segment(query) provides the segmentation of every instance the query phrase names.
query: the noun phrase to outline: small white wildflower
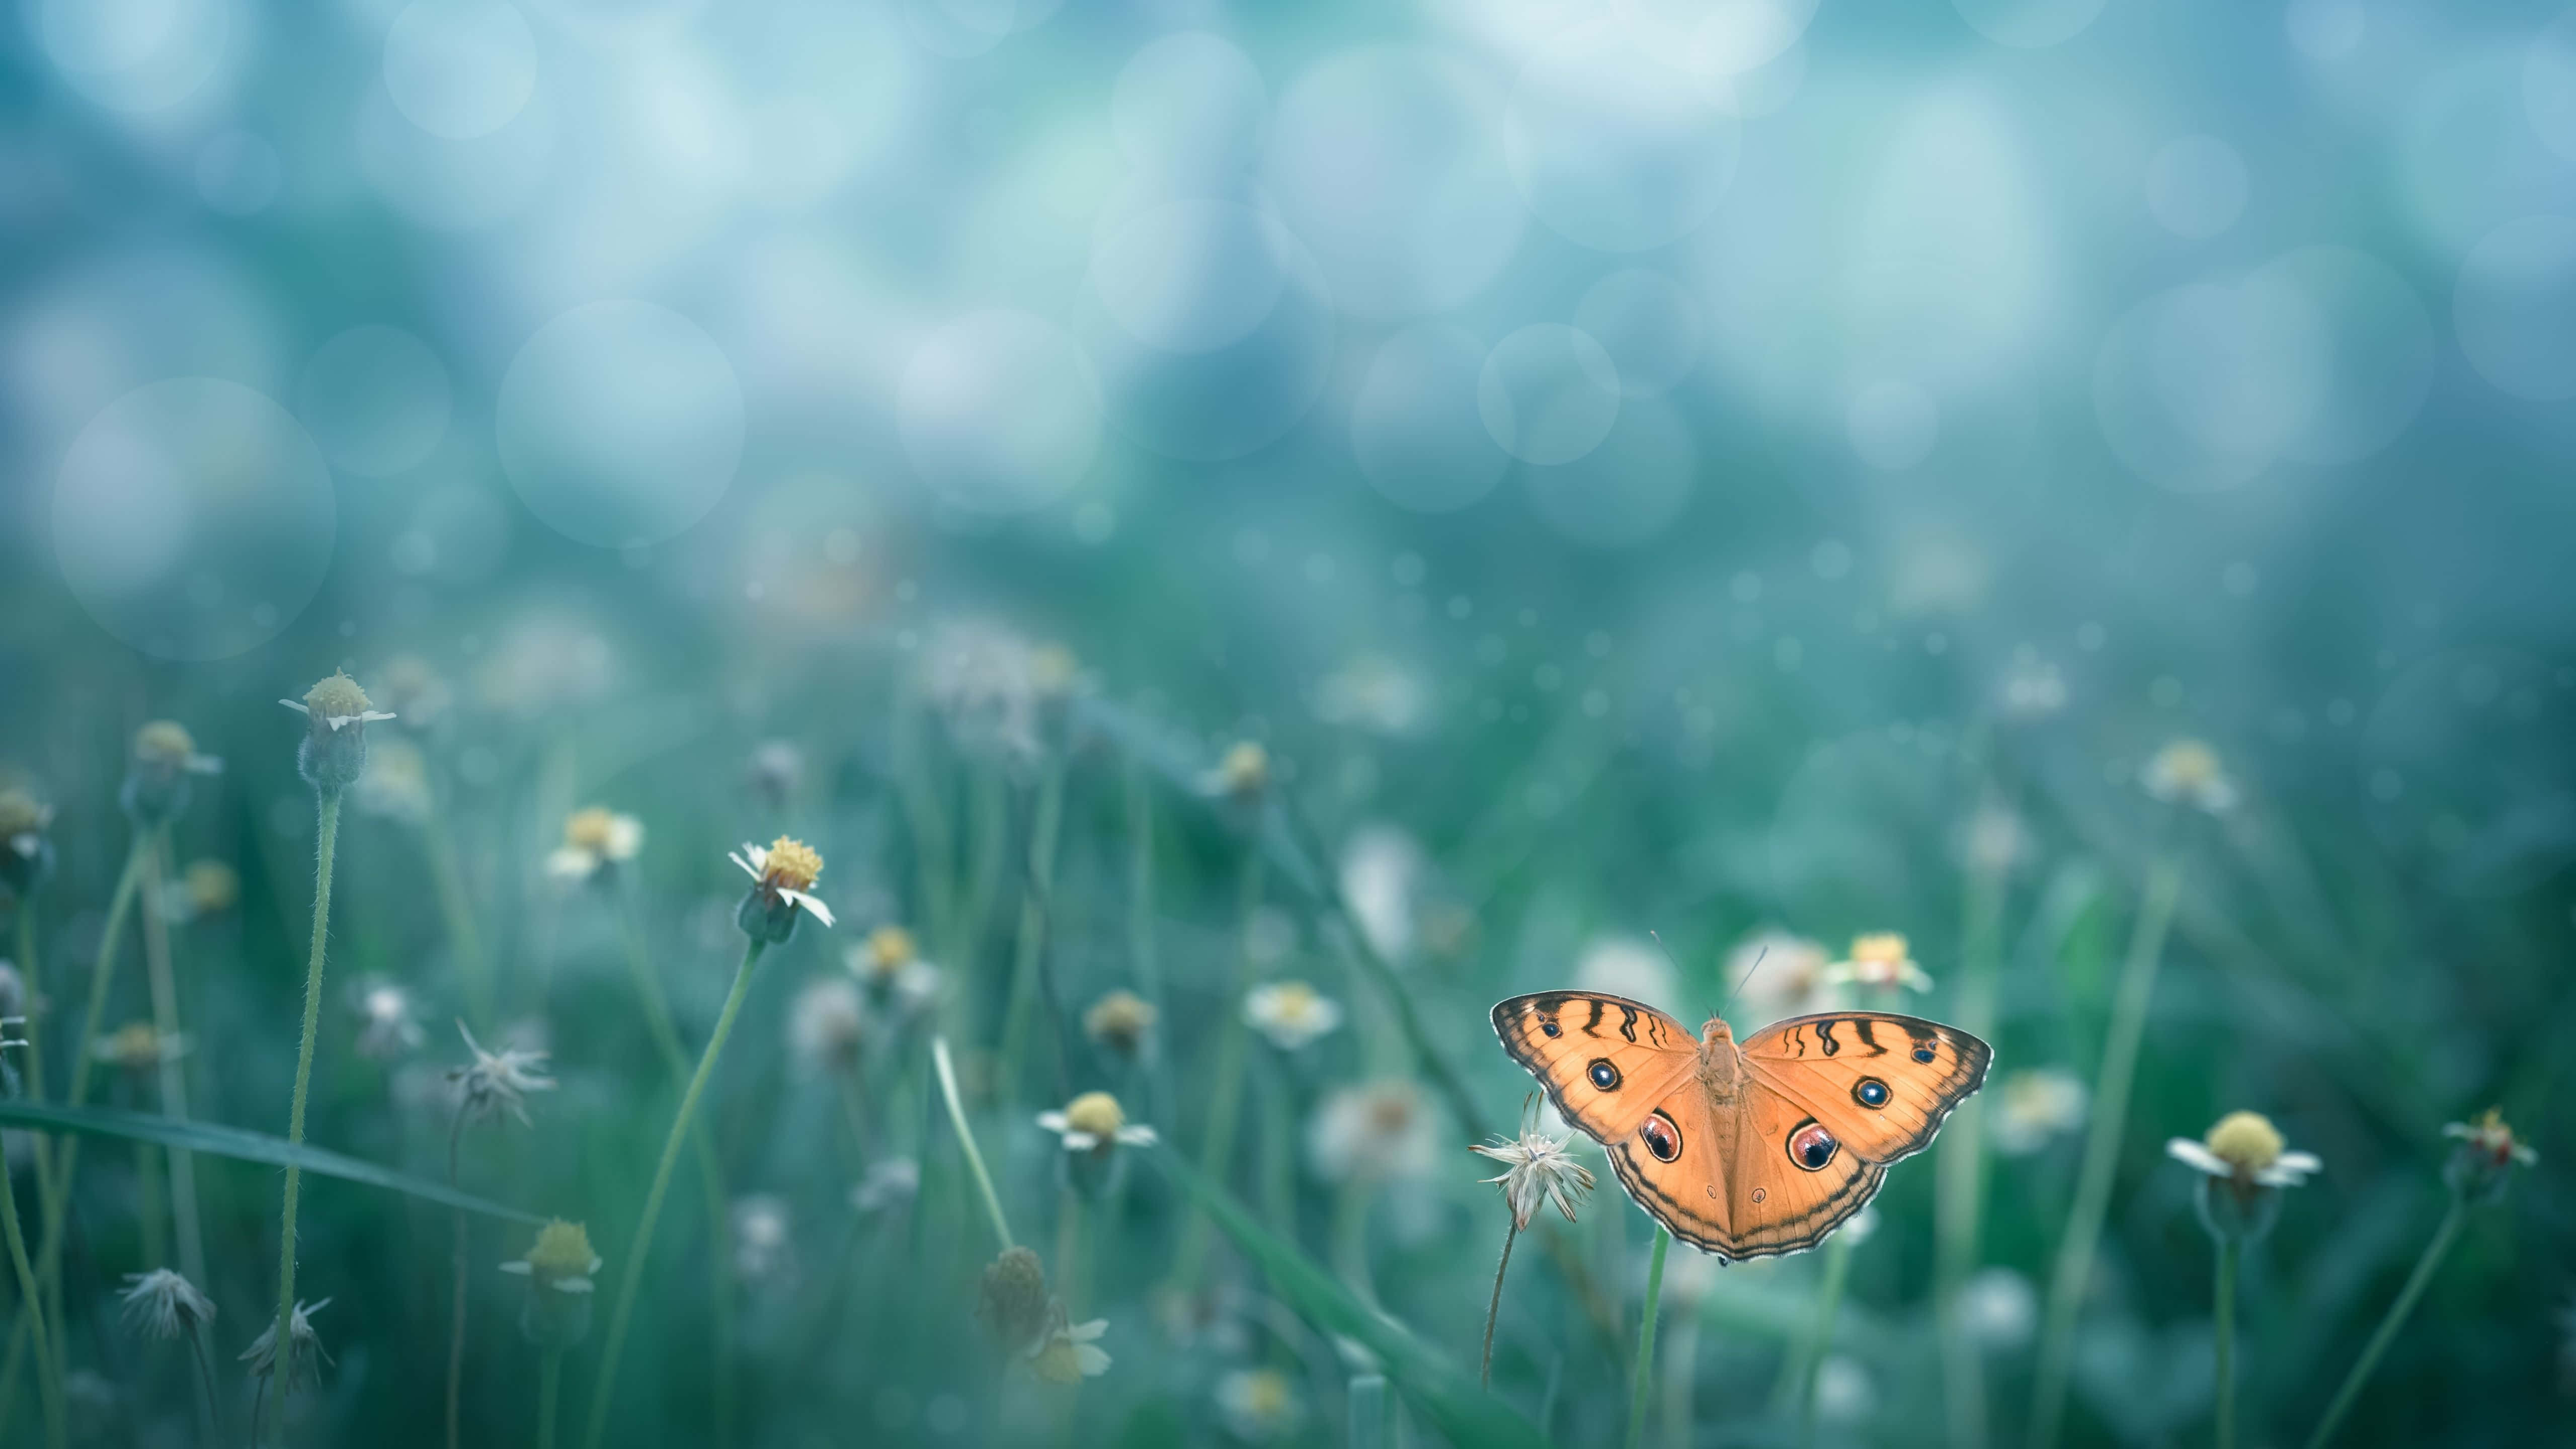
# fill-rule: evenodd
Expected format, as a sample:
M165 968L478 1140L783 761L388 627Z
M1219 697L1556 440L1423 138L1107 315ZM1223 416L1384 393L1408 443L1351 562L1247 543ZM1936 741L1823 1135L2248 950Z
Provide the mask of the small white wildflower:
M1295 1051L1338 1028L1344 1017L1340 1006L1303 981L1291 980L1262 984L1247 994L1243 1010L1245 1021L1282 1051Z
M2151 758L2141 775L2141 785L2151 797L2165 803L2186 805L2212 815L2227 813L2240 799L2235 785L2223 770L2218 755L2209 745L2197 739L2183 738L2170 741Z
M2000 1350L2017 1349L2029 1341L2037 1324L2037 1294L2029 1279L2011 1268L1991 1266L1972 1275L1961 1287L1958 1311L1961 1328L1982 1347Z
M1354 1180L1420 1179L1436 1171L1440 1149L1439 1125L1417 1086L1407 1079L1391 1078L1336 1090L1325 1099L1309 1125L1308 1151L1320 1176L1333 1181Z
M1848 959L1827 967L1824 980L1836 984L1847 984L1875 990L1909 989L1918 992L1930 991L1934 982L1910 957L1907 938L1898 932L1866 933L1855 938Z
M746 931L774 943L786 940L799 913L811 913L827 928L835 923L829 908L811 893L824 864L819 854L804 843L783 835L764 848L747 842L727 857L755 881L736 918Z
M910 1203L919 1194L920 1170L918 1162L910 1158L890 1158L871 1163L861 1181L851 1191L852 1206L862 1215L870 1215Z
M2084 1082L2071 1073L2055 1068L2030 1068L2007 1073L1998 1085L1997 1105L1990 1119L1995 1150L2005 1156L2024 1156L2038 1151L2056 1137L2078 1129L2086 1122L2089 1094Z
M789 1045L797 1057L810 1065L830 1071L847 1071L857 1063L866 1025L864 1004L858 985L844 976L824 976L811 980L801 988L793 1001L787 1024Z
M1063 1109L1039 1113L1035 1121L1043 1128L1058 1135L1066 1152L1103 1152L1116 1145L1151 1145L1159 1139L1151 1126L1127 1123L1121 1106L1112 1094L1096 1091L1079 1095Z
M1552 1202L1568 1222L1576 1221L1576 1208L1594 1186L1594 1176L1568 1152L1568 1140L1529 1129L1516 1139L1499 1139L1491 1145L1475 1145L1472 1150L1505 1165L1502 1175L1481 1181L1500 1185L1518 1230L1525 1230L1542 1207Z
M746 1282L759 1283L786 1276L793 1259L790 1209L784 1199L770 1194L750 1194L733 1201L730 1211L736 1273Z
M309 1320L333 1301L327 1298L309 1305L299 1302L294 1305L289 1322L290 1353L285 1372L288 1392L318 1383L319 1369L332 1363ZM251 1365L250 1371L264 1393L277 1369L277 1324L272 1319L268 1326L238 1358Z
M409 990L382 976L367 976L353 984L351 999L362 1025L356 1046L361 1054L377 1061L387 1061L417 1049L424 1043L425 1033L418 1021L416 1004Z
M460 1085L460 1108L471 1121L488 1121L507 1110L524 1125L532 1125L523 1103L526 1093L555 1089L555 1079L542 1075L547 1053L506 1048L497 1053L484 1050L461 1020L456 1024L475 1059L470 1065L450 1070L449 1081Z
M2254 1112L2241 1111L2228 1114L2212 1127L2204 1139L2173 1138L2166 1144L2169 1155L2207 1176L2272 1188L2300 1185L2323 1167L2320 1159L2313 1153L2286 1151L2283 1137L2268 1119Z
M1215 1399L1228 1428L1236 1437L1251 1442L1264 1442L1294 1432L1304 1417L1304 1405L1292 1379L1275 1368L1230 1371L1219 1380Z
M147 1273L125 1275L122 1318L130 1329L139 1329L153 1339L168 1340L188 1334L217 1317L214 1304L182 1275L165 1267Z
M547 875L564 882L581 883L594 879L603 870L631 861L640 853L645 831L639 819L594 805L574 812L565 821L562 844L547 857Z
M1070 1324L1060 1302L1052 1307L1053 1323L1030 1354L1031 1367L1036 1376L1051 1383L1068 1384L1104 1374L1112 1363L1109 1354L1096 1345L1107 1329L1106 1319L1096 1319L1080 1324Z

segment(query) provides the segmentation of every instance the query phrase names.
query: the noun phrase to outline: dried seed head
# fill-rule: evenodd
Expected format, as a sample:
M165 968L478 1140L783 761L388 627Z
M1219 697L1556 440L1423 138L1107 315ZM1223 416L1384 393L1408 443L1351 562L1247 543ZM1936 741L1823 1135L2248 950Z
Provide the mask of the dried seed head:
M1003 1251L983 1272L979 1289L977 1316L1001 1347L1012 1353L1024 1352L1038 1343L1048 1326L1050 1302L1042 1264L1034 1250L1016 1245Z

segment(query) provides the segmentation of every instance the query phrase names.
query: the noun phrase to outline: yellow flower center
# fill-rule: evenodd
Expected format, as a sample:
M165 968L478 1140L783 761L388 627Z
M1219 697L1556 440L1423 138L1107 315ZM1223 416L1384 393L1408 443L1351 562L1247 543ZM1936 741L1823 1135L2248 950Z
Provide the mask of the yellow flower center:
M109 1040L109 1055L118 1063L129 1066L148 1066L158 1061L159 1041L153 1025L143 1022L133 1022L121 1027Z
M1275 1370L1252 1371L1244 1380L1243 1405L1250 1417L1266 1422L1278 1419L1285 1413L1289 1402L1289 1390L1285 1377Z
M2270 1166L2282 1155L2285 1145L2282 1135L2266 1117L2250 1111L2238 1111L2225 1116L2209 1130L2204 1143L2213 1154L2241 1173L2253 1173Z
M1378 1093L1368 1103L1367 1116L1371 1130L1382 1137L1393 1137L1405 1131L1413 1119L1415 1108L1411 1098L1400 1093L1387 1091Z
M1852 960L1856 963L1887 965L1898 965L1909 959L1909 942L1902 933L1884 932L1864 934L1855 937L1851 949Z
M2157 766L2161 773L2179 786L2200 786L2215 782L2220 777L2220 763L2214 750L2202 741L2187 738L2173 741L2160 750Z
M2514 1133L2501 1117L2500 1109L2491 1107L2470 1123L2469 1141L2477 1148L2501 1158L2510 1156L2516 1144Z
M1302 981L1291 980L1280 983L1275 987L1272 998L1275 1015L1280 1021L1292 1023L1302 1022L1313 1015L1318 996L1310 985Z
M589 1274L596 1258L583 1224L556 1219L549 1222L542 1228L526 1259L533 1274L550 1278L579 1277Z
M42 805L24 791L13 789L0 793L0 843L18 835L42 831L49 821L49 814Z
M196 754L193 738L187 729L173 721L161 720L148 723L137 732L134 748L137 758L145 762L173 767L183 767Z
M607 808L594 806L578 810L567 818L564 828L564 842L567 847L597 854L606 852L615 831L615 815Z
M912 961L917 954L914 940L910 933L900 926L886 925L873 930L867 940L868 959L872 968L881 974L890 972Z
M1266 749L1256 741L1240 741L1233 745L1224 756L1218 771L1223 788L1229 793L1243 795L1257 793L1266 787L1270 763Z
M762 879L764 883L779 889L806 892L811 890L823 867L823 859L817 852L800 841L782 835L769 847Z
M238 873L223 861L211 859L202 859L189 863L185 875L185 887L190 903L201 913L219 913L231 909L238 901L240 885Z
M1066 1108L1067 1125L1074 1130L1105 1140L1112 1138L1126 1124L1122 1108L1110 1093L1094 1091L1077 1097Z
M304 702L314 717L322 718L359 716L369 711L372 704L363 689L344 672L336 672L333 676L319 681L307 692Z

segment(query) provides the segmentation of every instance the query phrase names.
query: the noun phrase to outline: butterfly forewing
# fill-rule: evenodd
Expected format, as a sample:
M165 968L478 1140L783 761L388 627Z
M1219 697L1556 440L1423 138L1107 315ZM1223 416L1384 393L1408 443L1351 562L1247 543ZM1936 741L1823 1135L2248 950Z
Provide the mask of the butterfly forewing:
M1493 1027L1506 1050L1543 1085L1552 1104L1570 1124L1612 1146L1636 1134L1648 1113L1690 1075L1697 1043L1688 1029L1670 1015L1639 1002L1593 993L1550 992L1507 999L1492 1009Z
M1883 1166L1928 1147L1948 1113L1982 1085L1992 1054L1986 1043L1965 1032L1920 1018L1886 1013L1852 1012L1796 1017L1769 1026L1742 1044L1744 1062L1756 1080L1822 1123L1846 1150Z

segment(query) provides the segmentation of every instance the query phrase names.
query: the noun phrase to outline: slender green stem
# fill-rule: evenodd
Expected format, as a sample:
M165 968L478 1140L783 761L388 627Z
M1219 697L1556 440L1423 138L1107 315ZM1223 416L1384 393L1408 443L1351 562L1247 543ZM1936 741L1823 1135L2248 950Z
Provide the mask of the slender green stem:
M562 1350L549 1348L543 1353L540 1374L538 1440L539 1449L555 1449L562 1354Z
M1799 1442L1803 1449L1815 1442L1817 1410L1817 1386L1821 1364L1831 1344L1835 1319L1847 1282L1856 1240L1847 1227L1827 1244L1823 1279L1819 1285L1816 1317L1809 1341L1802 1354L1796 1386L1798 1402Z
M1483 1340L1480 1364L1480 1385L1490 1388L1492 1352L1500 1301L1509 1261L1519 1230L1516 1218L1507 1230L1506 1240L1500 1256L1489 1306L1488 1321Z
M31 1330L48 1444L54 1449L63 1449L66 1439L61 1382L54 1355L54 1341L41 1313L28 1314L21 1311ZM23 1305L35 1306L40 1302L38 1280L29 1259L14 1190L5 1173L0 1171L0 1228L5 1228L6 1240Z
M2215 1421L2214 1440L2216 1449L2235 1449L2234 1347L2235 1285L2239 1246L2231 1236L2218 1244L2213 1297L2215 1320L2214 1360L2215 1374Z
M465 1351L468 1292L468 1229L464 1212L460 1208L452 1213L452 1254L451 1331L445 1401L445 1449L460 1449L461 1391ZM448 1184L451 1189L459 1188L461 1135L467 1118L461 1100L452 1120L448 1154Z
M317 791L316 887L299 1055L290 1108L289 1141L298 1145L303 1141L312 1065L316 1047L341 796L337 790ZM274 1374L271 1406L281 1437L285 1432L285 1410L293 1373L289 1370L293 1351L290 1320L294 1306L300 1178L300 1167L292 1162L286 1169L281 1220L280 1302L275 1324L280 1370Z
M2465 1223L2466 1205L2456 1196L2402 1289L2351 1370L2308 1441L2307 1449L2323 1449L2352 1407L2378 1363L2413 1310Z
M1032 813L1027 868L998 1063L1000 1076L995 1099L1002 1102L1018 1101L1019 1069L1027 1054L1028 1039L1038 1007L1040 963L1046 947L1053 871L1060 825L1064 775L1062 761L1051 757L1039 786Z
M146 959L156 1032L165 1044L175 1042L183 1031L164 890L168 871L168 831L166 826L156 837L148 863L143 912ZM193 1284L207 1282L192 1153L172 1148L168 1153L170 1200L180 1270ZM157 1067L160 1104L163 1115L182 1122L190 1117L187 1071L177 1053L164 1050Z
M1666 1255L1672 1240L1670 1232L1659 1226L1650 1260L1637 1350L1632 1372L1629 1415L1625 1441L1626 1449L1637 1449L1642 1441L1646 1407L1652 1375L1653 1357Z
M932 1042L933 1064L950 1119L1003 1251L1015 1244L1003 1209L964 1112L946 1039L936 1036Z
M617 1369L658 1219L680 1151L687 1138L700 1101L736 1021L766 942L751 938L712 1033L681 1100L657 1167L624 1269L592 1397L585 1436L586 1449L598 1449L604 1438ZM722 1233L723 1222L710 1223L710 1233Z
M1391 1449L1394 1438L1391 1427L1393 1404L1386 1377L1375 1374L1354 1376L1347 1388L1348 1425L1347 1442L1351 1449Z
M1253 940L1264 893L1264 856L1256 840L1244 845L1240 866L1238 946L1235 975L1223 1006L1214 1079L1203 1133L1200 1168L1209 1179L1224 1185L1230 1178L1249 1051L1249 1027L1243 1016L1243 1003L1255 970ZM1213 1223L1203 1211L1193 1209L1182 1236L1173 1276L1183 1294L1196 1296L1213 1246Z
M1145 764L1131 753L1127 761L1125 785L1125 819L1130 849L1128 892L1129 923L1128 948L1138 990L1162 1020L1169 1022L1156 946L1152 799ZM1151 1120L1172 1123L1173 1096L1169 1080L1169 1053L1156 1047L1149 1060L1149 1077L1154 1095Z
M2162 950L2180 890L2180 864L2168 855L2150 865L2144 896L2122 973L2104 1051L2076 1193L2052 1277L2033 1390L2029 1449L2054 1449L2062 1421L2077 1313L2088 1285L2114 1183L2125 1130L2127 1106Z
M18 903L16 923L19 965L27 986L24 1090L31 1101L41 1104L45 1099L45 1072L42 1045L47 1024L46 997L36 956L36 936L33 901L22 898ZM16 1316L4 1374L0 1372L0 1427L12 1422L18 1383L26 1346L29 1320L22 1314ZM54 1192L52 1140L41 1134L31 1134L40 1213Z
M137 1187L137 1209L144 1261L156 1267L166 1266L169 1260L167 1209L163 1201L162 1149L156 1144L138 1140L133 1145Z
M1985 1175L1983 1100L1974 1097L1953 1114L1940 1140L1936 1177L1936 1288L1950 1449L1982 1449L1989 1435L1982 1358L1962 1319L1963 1291L1977 1264ZM1968 872L1955 1025L1987 1041L1994 1037L2000 929L2007 885L2000 866L1980 861ZM1986 809L2003 808L1989 799Z
M631 894L620 879L613 910L617 918L630 975L648 1031L673 1085L684 1090L691 1068L651 957L643 926ZM735 1369L733 1346L734 1316L732 1255L721 1250L709 1253L710 1328L714 1346L716 1441L720 1449L732 1442ZM728 1209L721 1168L708 1127L699 1123L692 1128L690 1138L711 1235L724 1232Z
M61 1350L66 1344L59 1274L67 1207L81 1147L81 1137L71 1134L62 1140L50 1191L42 1186L40 1247L33 1263L42 1295L21 1305L8 1352L6 1370L0 1372L0 1414L13 1404L19 1365L31 1336L31 1314L47 1314L53 1346ZM94 962L83 1028L73 1043L68 1102L74 1109L86 1103L94 1063L91 1045L99 1035L127 916L137 895L152 832L138 830L111 900ZM60 1398L64 1387L57 1381L52 1390Z

